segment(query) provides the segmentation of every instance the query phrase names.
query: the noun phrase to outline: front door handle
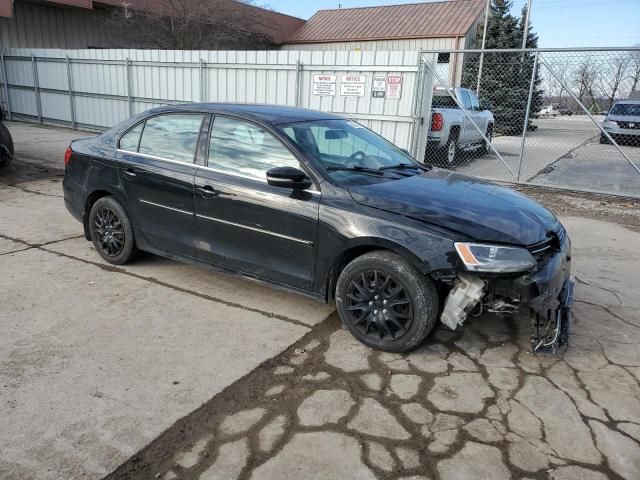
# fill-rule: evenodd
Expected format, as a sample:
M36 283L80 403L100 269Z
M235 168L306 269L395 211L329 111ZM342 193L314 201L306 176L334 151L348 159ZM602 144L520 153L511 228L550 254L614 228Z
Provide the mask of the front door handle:
M137 176L137 174L134 169L129 168L124 171L125 176L131 179Z
M204 185L206 186L197 186L196 189L201 196L206 199L214 198L214 197L218 196L219 192L218 192L208 185Z

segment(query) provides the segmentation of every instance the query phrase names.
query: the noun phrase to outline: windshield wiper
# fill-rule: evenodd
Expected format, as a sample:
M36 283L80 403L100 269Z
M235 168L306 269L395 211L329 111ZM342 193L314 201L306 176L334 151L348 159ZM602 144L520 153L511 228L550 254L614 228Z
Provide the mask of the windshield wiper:
M418 169L423 171L427 171L430 170L428 167L417 164L404 163L400 163L398 164L381 167L377 170L382 171L398 169L402 170L409 169Z
M327 171L349 171L377 175L382 175L385 173L380 169L376 169L358 166L352 166L348 167L344 166L337 166L335 167L327 167Z

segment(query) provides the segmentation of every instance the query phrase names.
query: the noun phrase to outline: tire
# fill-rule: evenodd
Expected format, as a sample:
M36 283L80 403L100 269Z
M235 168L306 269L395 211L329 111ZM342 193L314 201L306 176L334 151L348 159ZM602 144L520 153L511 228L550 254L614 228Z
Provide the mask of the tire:
M451 133L444 147L439 151L438 161L439 165L445 168L456 166L458 164L460 157L460 149L458 146L458 135L455 133Z
M11 162L13 158L14 154L14 146L12 138L10 133L8 129L5 124L0 123L0 168L8 166Z
M135 241L131 222L126 212L120 203L112 197L107 196L99 199L93 205L89 214L89 229L95 249L106 262L116 265L121 265L130 261L136 253Z
M486 131L485 135L486 137L489 141L490 144L492 140L493 130L493 125L489 124ZM486 154L490 153L491 149L490 145L485 141L483 143L483 147L481 148L481 152L482 154Z
M600 137L599 143L602 144L608 144L612 143L610 141L605 135L601 134Z
M438 319L439 307L438 294L432 281L421 274L403 258L393 253L385 251L375 251L356 258L344 268L337 281L335 298L338 312L344 324L356 339L369 347L390 352L406 352L419 346L434 327Z

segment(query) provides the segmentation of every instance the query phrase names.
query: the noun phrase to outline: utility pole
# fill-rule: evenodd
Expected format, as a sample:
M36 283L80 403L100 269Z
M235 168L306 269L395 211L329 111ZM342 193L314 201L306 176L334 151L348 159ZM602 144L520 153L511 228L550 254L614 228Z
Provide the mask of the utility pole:
M522 49L526 48L526 44L528 37L529 18L530 14L532 0L528 0L527 8L526 10L524 22L522 45Z
M488 23L491 0L487 0L485 8L485 15L483 29L483 35L481 47L481 52L479 62L479 67L477 80L476 95L479 95L480 86L483 66L484 56L484 51L486 44L486 40L488 27Z

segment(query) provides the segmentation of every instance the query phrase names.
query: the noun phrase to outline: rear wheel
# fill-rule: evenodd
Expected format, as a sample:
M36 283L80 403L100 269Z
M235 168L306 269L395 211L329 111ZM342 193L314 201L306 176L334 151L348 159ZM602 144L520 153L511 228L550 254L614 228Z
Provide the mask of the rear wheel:
M485 154L490 153L491 149L491 145L493 132L493 125L489 124L487 128L485 135L488 141L484 141L482 149L482 153Z
M97 200L91 209L89 216L89 227L93 243L100 256L109 263L118 265L126 263L131 260L135 252L135 243L132 226L128 216L121 204L112 197L107 196Z
M14 154L14 146L12 138L10 133L8 129L5 124L0 123L0 168L8 166L11 162L13 158Z
M419 346L436 324L438 312L438 298L435 286L403 258L390 252L378 251L360 256L347 265L338 278L336 289L336 304L343 323L358 340L371 347L389 352L404 352Z
M452 134L446 144L443 150L443 166L447 167L454 166L458 163L460 152L458 145L458 139L457 135Z

